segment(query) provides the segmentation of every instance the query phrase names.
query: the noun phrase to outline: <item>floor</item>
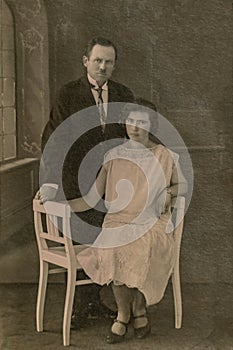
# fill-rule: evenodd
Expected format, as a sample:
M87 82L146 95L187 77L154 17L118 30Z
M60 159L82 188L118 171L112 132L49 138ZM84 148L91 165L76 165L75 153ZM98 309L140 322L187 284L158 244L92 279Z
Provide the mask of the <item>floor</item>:
M132 349L139 350L143 349L170 350L233 350L233 284L216 284L182 284L183 304L183 325L180 330L174 329L174 321L173 302L171 285L169 284L164 297L162 301L148 310L153 331L149 337L141 341L134 338L132 327L130 327L124 342L120 344L109 345L104 341L111 322L108 318L88 319L86 325L81 327L77 330L71 330L71 341L70 350L75 349L86 350L93 349L97 350L114 349ZM65 294L64 277L57 279L53 275L53 283L49 283L46 303L43 333L37 333L35 329L35 310L37 290L37 283L30 283L38 281L38 255L33 228L29 226L19 233L14 234L10 239L0 244L0 350L57 350L64 349L62 342L62 314Z
M152 334L144 340L135 340L131 326L123 343L110 345L104 341L111 321L105 318L87 320L87 324L78 330L71 330L71 341L70 350L75 349L85 350L92 349L98 350L111 349L136 349L179 350L184 349L203 350L233 350L233 285L199 285L185 284L183 288L183 304L184 312L182 329L178 330L174 329L174 320L172 294L171 285L168 286L164 299L157 305L149 308L149 314L152 327ZM28 350L41 349L45 350L64 349L62 345L62 311L65 291L63 284L53 283L49 284L48 290L43 333L37 333L35 329L35 308L37 284L0 284L0 320L1 324L0 331L0 350Z

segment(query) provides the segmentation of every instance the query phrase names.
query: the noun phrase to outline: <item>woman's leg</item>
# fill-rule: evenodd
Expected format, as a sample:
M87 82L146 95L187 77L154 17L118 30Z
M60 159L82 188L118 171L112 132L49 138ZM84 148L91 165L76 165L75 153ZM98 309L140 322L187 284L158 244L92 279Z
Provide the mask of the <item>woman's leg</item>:
M123 325L128 323L130 319L131 309L131 304L133 300L132 291L133 290L129 288L125 285L114 285L112 282L112 287L114 296L116 301L118 312L117 317L117 321L120 321L114 323L111 330L114 333L121 336L125 334L126 330L126 326Z
M133 323L135 337L139 339L142 339L149 335L151 330L150 324L148 318L146 314L146 301L144 296L139 290L135 289L134 290L134 295L132 307L133 310L134 324Z
M133 289L133 297L132 310L134 318L134 328L139 328L144 327L148 324L148 320L146 314L146 303L144 295L137 289Z

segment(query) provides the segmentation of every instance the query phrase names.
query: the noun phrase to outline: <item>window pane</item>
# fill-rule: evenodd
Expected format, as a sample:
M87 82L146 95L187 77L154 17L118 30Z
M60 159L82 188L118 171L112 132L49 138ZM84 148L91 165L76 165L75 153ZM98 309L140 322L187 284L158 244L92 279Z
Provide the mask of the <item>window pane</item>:
M11 12L9 8L6 4L5 1L1 1L2 5L2 23L5 24L10 24L11 26L12 22L12 16Z
M10 78L4 78L3 81L3 106L14 106L15 100L15 84L14 79Z
M0 77L4 76L3 75L3 60L2 55L3 57L3 52L1 49L0 54Z
M14 56L14 52L12 51L3 51L2 64L3 76L6 77L14 77L15 75L15 71Z
M0 136L0 161L4 160L3 159L3 136Z
M0 0L0 137L0 161L11 159L16 157L16 120L15 97L15 61L14 28L13 17L9 8L4 0Z
M15 134L16 128L15 111L15 109L13 108L4 108L3 113L3 130L4 134Z
M7 26L3 25L2 28L2 49L4 50L9 49L7 50L12 49L10 50L14 49L14 37L13 26Z
M0 78L0 105L2 108L3 102L3 96L2 92L3 80L4 79Z
M3 133L3 112L1 107L0 109L0 135L4 134Z
M16 156L16 139L15 135L5 135L4 138L4 147L3 156L5 160L9 159L17 157Z

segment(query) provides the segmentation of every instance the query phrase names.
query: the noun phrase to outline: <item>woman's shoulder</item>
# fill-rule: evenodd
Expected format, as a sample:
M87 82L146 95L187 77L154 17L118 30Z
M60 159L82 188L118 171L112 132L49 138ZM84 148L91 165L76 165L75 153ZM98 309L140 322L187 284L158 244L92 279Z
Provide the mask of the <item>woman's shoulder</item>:
M123 150L123 146L121 145L117 145L119 146L114 147L106 152L104 158L105 162L108 161L109 161L121 155Z
M164 147L164 152L167 156L168 157L169 157L176 165L179 160L179 154L174 151L171 149L167 147Z
M174 151L168 147L162 144L154 144L154 152L158 154L158 153L165 157L168 157L174 160L175 164L179 159L179 154Z
M163 144L156 142L153 141L150 145L149 150L153 151L155 153L160 153L167 152L167 146L166 148Z

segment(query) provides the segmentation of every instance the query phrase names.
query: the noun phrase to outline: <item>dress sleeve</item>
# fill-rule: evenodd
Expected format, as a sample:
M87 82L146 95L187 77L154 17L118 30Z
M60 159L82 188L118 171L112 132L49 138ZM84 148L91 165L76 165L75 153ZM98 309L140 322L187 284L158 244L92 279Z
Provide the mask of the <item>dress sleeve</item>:
M172 171L171 182L171 186L178 185L178 194L176 195L182 195L186 193L187 191L187 182L184 176L180 166L179 159L179 155L175 153L176 155L177 156L173 158L174 160Z

